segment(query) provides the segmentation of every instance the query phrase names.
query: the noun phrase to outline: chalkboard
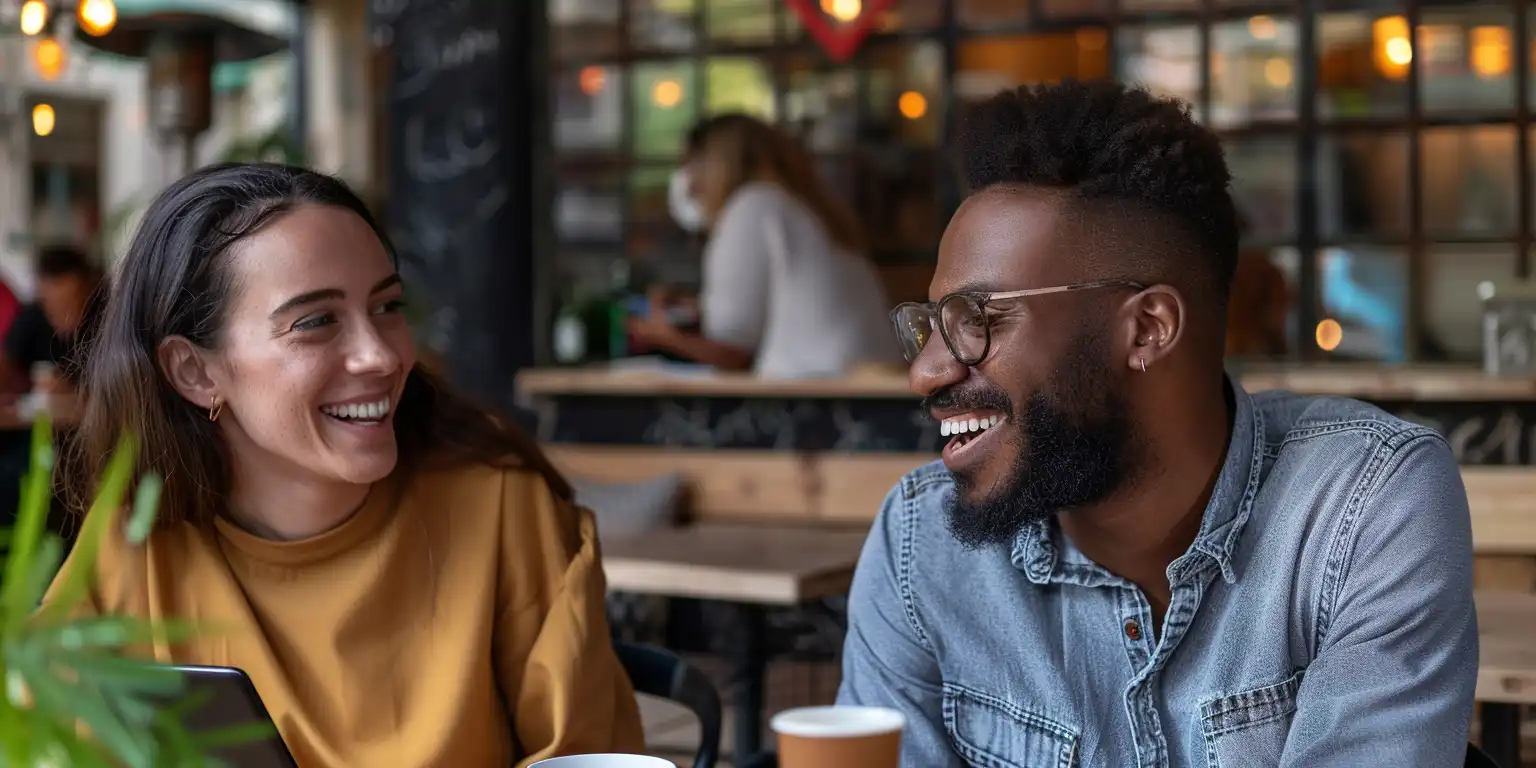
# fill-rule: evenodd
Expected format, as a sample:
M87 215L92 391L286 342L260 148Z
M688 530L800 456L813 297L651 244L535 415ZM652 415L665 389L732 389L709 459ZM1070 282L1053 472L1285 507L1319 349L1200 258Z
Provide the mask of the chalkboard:
M536 15L528 12L532 3L503 0L371 0L369 21L376 44L387 46L390 72L387 82L387 203L384 217L401 257L401 271L413 300L423 304L423 339L448 364L450 376L464 389L500 405L510 396L512 374L533 361L534 305L532 166L535 104L542 94L533 87L534 47L527 44Z

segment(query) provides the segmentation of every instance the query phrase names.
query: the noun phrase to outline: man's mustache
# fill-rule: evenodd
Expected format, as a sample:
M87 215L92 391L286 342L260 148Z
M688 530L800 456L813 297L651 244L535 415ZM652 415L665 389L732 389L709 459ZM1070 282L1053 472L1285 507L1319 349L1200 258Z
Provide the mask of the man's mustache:
M952 386L924 398L920 406L923 412L932 417L935 410L996 410L1008 416L1012 416L1012 402L1007 396L998 390L982 386L958 387Z

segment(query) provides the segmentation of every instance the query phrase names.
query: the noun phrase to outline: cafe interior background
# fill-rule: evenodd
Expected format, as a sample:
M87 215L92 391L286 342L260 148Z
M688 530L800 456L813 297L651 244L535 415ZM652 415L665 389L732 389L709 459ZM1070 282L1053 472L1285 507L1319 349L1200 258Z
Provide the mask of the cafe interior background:
M1183 99L1224 138L1237 199L1248 224L1244 247L1250 260L1237 291L1283 298L1284 318L1246 318L1253 325L1282 327L1282 340L1241 345L1242 356L1297 361L1478 362L1482 357L1481 284L1505 288L1528 275L1532 259L1531 104L1536 98L1528 4L1521 2L1391 2L1335 0L1303 4L1217 0L898 0L882 13L850 60L836 63L818 47L787 3L771 0L549 0L552 131L557 188L555 264L562 297L602 290L614 260L624 259L661 279L687 281L696 267L696 246L667 217L666 186L687 127L700 116L741 109L788 127L815 151L825 176L863 218L894 301L924 296L939 235L961 196L942 151L958 108L1005 87L1070 78L1121 77ZM853 27L866 11L860 0L811 0L832 28Z

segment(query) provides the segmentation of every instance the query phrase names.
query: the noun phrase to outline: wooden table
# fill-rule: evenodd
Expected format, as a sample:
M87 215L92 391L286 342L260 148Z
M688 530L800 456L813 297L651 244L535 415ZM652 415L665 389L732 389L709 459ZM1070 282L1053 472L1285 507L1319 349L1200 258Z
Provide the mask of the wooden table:
M609 588L620 591L755 604L786 606L846 592L868 532L811 527L756 526L741 524L701 524L662 530L632 538L620 538L603 544L603 562Z
M737 608L739 639L731 645L733 665L740 681L733 692L735 759L739 765L760 752L767 653L763 643L765 606L789 606L846 592L868 532L856 529L704 523L604 541L602 559L609 589L623 592L718 600Z
M1518 766L1521 743L1520 728L1522 706L1536 704L1536 595L1510 592L1478 592L1476 598L1480 643L1480 661L1476 697L1483 705L1481 742L1484 749L1500 766Z

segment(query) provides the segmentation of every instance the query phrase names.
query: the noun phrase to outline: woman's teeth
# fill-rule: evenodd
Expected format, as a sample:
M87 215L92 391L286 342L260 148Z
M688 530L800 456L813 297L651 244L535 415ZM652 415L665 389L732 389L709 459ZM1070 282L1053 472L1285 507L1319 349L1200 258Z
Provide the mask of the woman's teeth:
M989 416L975 416L946 419L941 422L941 436L947 436L963 434L970 432L981 432L999 423L1003 419L999 414Z
M390 411L390 400L386 398L380 401L369 403L358 403L330 406L322 406L320 410L327 415L340 419L363 421L377 421L383 419Z

